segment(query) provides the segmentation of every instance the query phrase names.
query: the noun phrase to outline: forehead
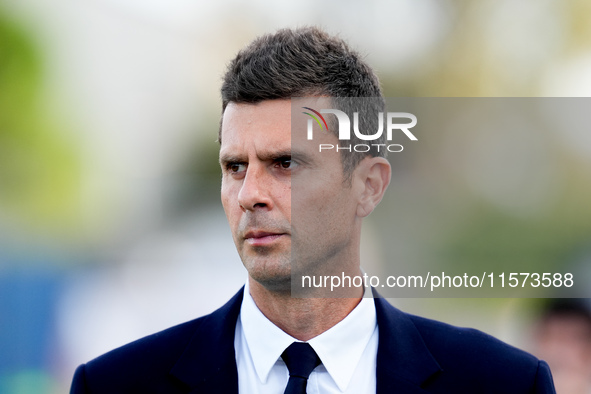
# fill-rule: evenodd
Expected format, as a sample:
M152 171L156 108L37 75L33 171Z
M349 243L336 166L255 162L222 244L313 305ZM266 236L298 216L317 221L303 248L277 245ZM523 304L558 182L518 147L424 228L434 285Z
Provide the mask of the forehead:
M221 143L219 157L221 164L239 161L247 162L252 158L267 159L288 154L295 158L302 164L306 164L308 168L317 170L326 169L342 171L341 155L336 150L319 152L319 144L324 143L334 144L339 141L334 134L317 131L313 140L308 140L306 131L307 117L301 110L292 112L292 100L286 100L269 100L254 104L247 104L229 103L224 112L221 130ZM295 121L295 129L292 121Z
M268 146L275 146L281 149L289 148L291 144L291 105L290 100L273 100L252 104L229 103L224 112L222 120L220 156L231 150L242 149L251 146L257 147Z

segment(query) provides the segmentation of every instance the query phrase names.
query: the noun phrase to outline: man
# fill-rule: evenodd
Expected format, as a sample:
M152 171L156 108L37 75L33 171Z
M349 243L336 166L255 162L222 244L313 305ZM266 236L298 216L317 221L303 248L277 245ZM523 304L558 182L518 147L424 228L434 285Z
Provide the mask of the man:
M588 299L578 298L560 298L546 301L533 331L534 347L534 354L544 357L552 368L555 384L559 392L573 394L587 394L591 392L591 310Z
M229 66L222 85L223 113L219 136L222 177L221 197L238 252L249 274L246 285L227 304L210 315L188 322L126 345L77 368L71 393L498 393L554 393L551 376L546 363L476 330L463 329L402 313L383 300L364 297L362 288L351 288L340 298L318 298L316 292L300 298L292 297L292 277L306 273L340 272L352 276L361 274L359 250L362 220L378 205L390 181L390 166L377 149L359 155L333 151L319 153L317 143L337 143L333 122L325 125L331 132L315 132L313 143L302 136L305 130L293 130L291 122L307 115L292 110L292 97L309 97L303 101L308 109L336 107L350 112L348 97L369 97L362 103L378 113L385 106L378 81L372 70L344 42L313 27L281 31L257 39L237 55ZM359 128L375 130L369 122Z

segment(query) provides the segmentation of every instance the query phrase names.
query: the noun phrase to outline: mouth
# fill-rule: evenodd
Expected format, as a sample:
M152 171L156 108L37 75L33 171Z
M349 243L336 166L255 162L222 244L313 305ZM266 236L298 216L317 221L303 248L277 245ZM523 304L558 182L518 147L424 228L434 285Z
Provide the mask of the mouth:
M288 234L284 233L263 231L250 231L245 234L244 238L245 242L252 246L266 246L271 244L275 242Z

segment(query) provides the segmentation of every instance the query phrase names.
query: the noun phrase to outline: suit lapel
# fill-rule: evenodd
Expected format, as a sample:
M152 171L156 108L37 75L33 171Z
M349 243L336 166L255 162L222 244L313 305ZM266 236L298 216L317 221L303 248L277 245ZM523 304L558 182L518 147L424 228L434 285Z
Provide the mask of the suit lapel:
M171 371L171 374L188 386L191 393L238 393L238 376L235 358L234 342L235 328L243 296L242 288L227 304L204 318L187 347ZM382 298L375 298L376 313L379 330L379 340L377 356L377 368L376 372L377 394L404 393L427 393L420 387L429 378L442 370L427 348L420 334L408 316L392 306Z
M375 298L376 313L379 331L379 340L377 356L377 369L376 374L377 394L402 393L427 393L421 387L429 378L442 370L429 351L414 324L406 314L395 308L382 298Z
M188 386L191 393L238 393L238 376L235 358L234 342L235 328L243 297L243 288L232 299L221 308L204 318L184 352L171 371L171 374Z

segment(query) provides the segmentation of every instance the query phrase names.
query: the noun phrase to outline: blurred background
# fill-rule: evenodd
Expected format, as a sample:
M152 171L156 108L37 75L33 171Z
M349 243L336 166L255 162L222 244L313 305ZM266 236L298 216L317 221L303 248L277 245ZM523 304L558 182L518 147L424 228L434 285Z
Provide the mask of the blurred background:
M386 96L429 97L586 97L591 91L591 3L585 0L377 1L337 1L313 2L154 0L0 0L0 393L65 393L76 366L126 342L212 311L225 302L247 278L236 254L220 203L216 137L220 112L219 80L229 59L256 36L286 26L318 25L352 43L378 71ZM508 143L489 134L464 135L462 149L450 149L443 135L414 150L405 165L395 167L392 187L410 192L397 194L395 218L389 226L399 259L440 258L443 264L477 265L479 260L522 261L533 273L538 267L559 270L591 266L591 134L588 127L575 132L558 121L554 131L522 141L531 153L525 163L510 161L516 175L501 183L487 183L487 178L505 178L494 171L501 158L485 147ZM392 302L408 311L456 324L476 327L549 359L557 371L570 363L546 341L557 331L546 313L549 301L533 299L399 299ZM380 272L392 257L378 240L384 232L377 218L371 218L366 227L364 252L369 272ZM582 351L581 388L589 384L591 330L584 326L564 340L580 338ZM531 177L539 167L543 176ZM579 106L590 102L579 98Z

